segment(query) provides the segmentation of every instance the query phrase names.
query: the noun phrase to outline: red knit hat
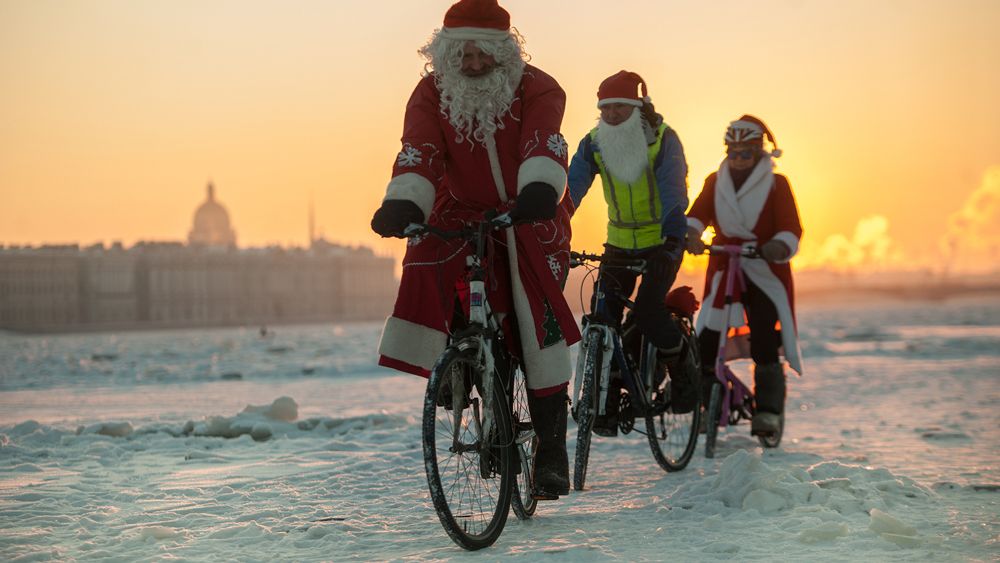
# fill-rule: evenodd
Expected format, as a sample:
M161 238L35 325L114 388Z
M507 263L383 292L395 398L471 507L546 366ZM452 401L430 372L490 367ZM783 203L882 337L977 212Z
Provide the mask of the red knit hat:
M622 70L604 80L600 85L597 94L599 100L597 106L601 107L606 104L619 103L640 107L649 100L647 93L646 82L636 73Z
M776 158L781 156L782 152L777 146L774 136L762 120L746 113L736 121L731 122L728 127L726 132L725 139L726 144L750 141L756 139L763 139L765 136L774 148L770 154Z
M490 40L501 39L509 35L510 23L510 17L507 11L500 7L497 0L460 0L449 8L445 15L443 28L440 32L446 37L452 39L478 40L483 39Z

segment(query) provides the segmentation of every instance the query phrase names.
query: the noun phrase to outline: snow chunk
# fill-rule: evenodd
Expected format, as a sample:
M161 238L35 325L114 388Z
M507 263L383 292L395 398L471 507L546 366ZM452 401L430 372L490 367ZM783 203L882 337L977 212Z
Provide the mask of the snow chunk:
M917 532L914 528L903 523L889 514L877 509L872 509L871 514L871 522L869 528L876 533L890 533L911 536L915 536Z
M103 435L113 437L125 437L131 435L134 429L130 422L105 422L85 426L77 427L76 435L87 434L92 434Z
M298 417L298 405L292 398L284 396L273 401L271 405L261 406L248 405L241 413L258 413L272 420L288 422L295 421Z
M840 537L844 537L848 535L849 531L848 526L842 522L825 522L819 526L801 531L798 536L798 540L803 543L814 543L824 541L830 541Z

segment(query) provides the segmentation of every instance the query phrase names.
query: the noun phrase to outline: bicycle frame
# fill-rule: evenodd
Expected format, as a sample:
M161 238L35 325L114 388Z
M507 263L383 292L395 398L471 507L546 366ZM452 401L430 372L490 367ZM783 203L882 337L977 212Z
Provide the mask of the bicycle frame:
M404 235L410 237L428 232L443 238L464 238L471 239L475 246L474 251L466 257L466 265L470 273L469 288L470 309L468 319L468 325L461 336L455 343L462 351L473 347L477 348L478 361L483 365L483 373L495 374L494 344L503 341L502 330L492 312L487 298L483 260L486 254L486 244L491 231L512 224L508 214L494 216L487 216L485 221L478 224L475 231L462 230L453 232L445 231L426 225L412 224L404 231ZM493 396L495 377L485 377L481 383L481 394L486 400L482 400L482 421L479 435L488 435L494 421L492 401L487 399ZM461 409L453 409L455 418L453 442L456 449L464 448L459 439Z
M644 410L650 407L652 400L650 394L653 384L652 377L656 351L642 336L641 347L642 351L637 372L633 372L625 356L620 333L606 322L606 283L603 276L604 262L599 269L595 292L595 304L593 314L594 319L588 322L585 330L584 345L590 340L586 336L594 331L599 331L604 349L601 377L598 383L597 415L605 415L606 401L610 386L611 361L615 363L631 396L636 399ZM638 260L624 266L640 272L645 268L645 260ZM574 397L579 397L583 381L579 377L574 382ZM627 309L634 308L634 303L625 296L621 296ZM583 259L595 259L596 257L581 253ZM643 381L638 374L646 374L647 381ZM577 374L585 371L578 367Z
M746 399L752 397L752 392L734 373L728 366L726 362L725 353L729 330L733 296L736 283L740 284L741 290L745 290L746 286L740 263L745 251L744 247L737 245L714 245L710 248L713 253L726 255L729 261L727 269L725 296L723 311L725 326L720 332L719 344L716 357L715 368L715 375L722 387L722 396L719 426L724 428L729 424L731 405L742 405Z

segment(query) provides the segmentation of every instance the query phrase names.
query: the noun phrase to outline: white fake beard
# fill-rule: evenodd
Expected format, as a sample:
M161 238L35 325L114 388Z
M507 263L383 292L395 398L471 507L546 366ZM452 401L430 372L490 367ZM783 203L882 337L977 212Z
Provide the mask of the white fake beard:
M609 125L603 119L599 121L596 136L597 143L606 168L616 179L629 184L633 183L641 177L648 165L648 147L645 134L642 127L640 112L636 109L627 120L618 125Z
M462 142L466 139L473 139L481 143L493 136L497 129L502 128L503 115L509 111L523 73L523 65L518 61L508 65L498 65L492 72L480 77L468 77L457 71L449 69L435 78L441 93L441 109L448 117L449 121L459 134L457 141Z

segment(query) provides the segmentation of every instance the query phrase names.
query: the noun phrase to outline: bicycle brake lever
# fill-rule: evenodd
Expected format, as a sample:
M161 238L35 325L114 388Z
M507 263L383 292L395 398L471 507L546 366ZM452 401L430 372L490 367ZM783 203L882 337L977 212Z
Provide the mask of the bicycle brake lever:
M513 220L510 215L509 211L502 213L491 220L491 223L497 228L504 228L509 227L513 224Z
M405 227L400 238L410 238L423 233L426 229L425 225L417 223L411 223Z

